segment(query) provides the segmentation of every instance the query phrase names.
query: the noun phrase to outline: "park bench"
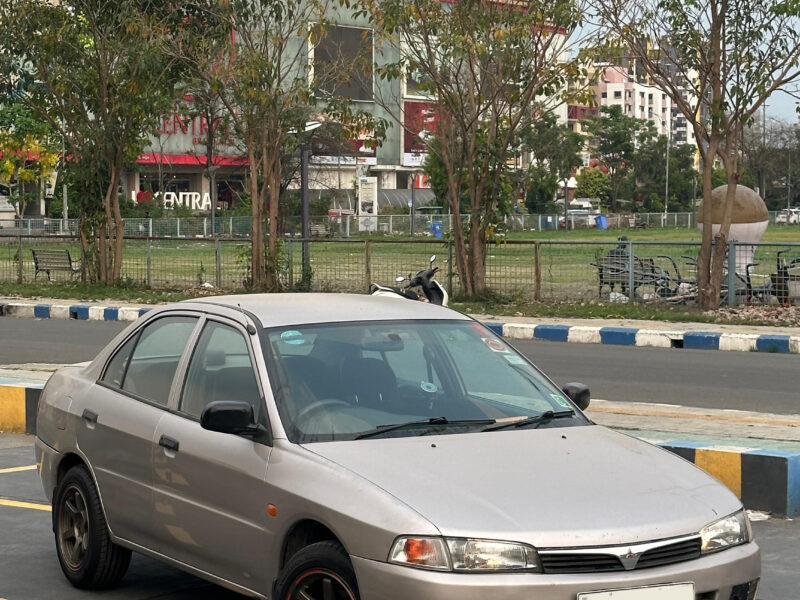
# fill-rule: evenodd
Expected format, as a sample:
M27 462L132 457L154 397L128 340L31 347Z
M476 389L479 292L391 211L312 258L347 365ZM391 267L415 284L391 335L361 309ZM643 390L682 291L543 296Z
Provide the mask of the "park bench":
M310 224L310 232L312 237L325 237L329 235L328 227L323 224Z
M46 273L49 281L51 280L50 271L64 271L69 272L71 277L81 272L80 265L75 263L72 259L68 249L51 250L31 249L33 257L35 269L35 274L34 278L35 280L40 272Z

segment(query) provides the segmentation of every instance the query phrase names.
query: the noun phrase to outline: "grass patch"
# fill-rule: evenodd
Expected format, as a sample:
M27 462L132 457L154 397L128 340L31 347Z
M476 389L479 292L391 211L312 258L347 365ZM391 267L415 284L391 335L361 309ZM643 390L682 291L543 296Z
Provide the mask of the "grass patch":
M177 301L197 297L199 293L195 290L148 289L131 285L109 286L101 284L87 284L75 282L31 283L22 284L3 282L0 285L0 296L16 296L27 299L44 298L53 298L74 299L84 301L102 301L106 300L127 302L139 304L153 304Z
M616 304L584 302L580 303L560 303L546 304L517 299L504 302L495 300L484 298L467 301L457 298L449 305L458 311L470 314L479 314L499 316L568 318L646 320L672 322L693 322L741 325L762 325L777 326L774 321L763 320L755 317L732 318L728 315L722 316L689 306L667 306L652 304Z

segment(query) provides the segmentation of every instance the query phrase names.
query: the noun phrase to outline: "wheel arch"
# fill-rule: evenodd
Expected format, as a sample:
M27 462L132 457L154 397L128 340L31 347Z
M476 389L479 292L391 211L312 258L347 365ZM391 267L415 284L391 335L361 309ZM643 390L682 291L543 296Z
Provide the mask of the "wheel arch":
M331 541L338 544L347 552L346 548L340 537L335 534L330 528L318 520L307 518L299 521L292 525L287 532L284 537L281 547L279 570L282 570L291 557L304 548L314 543L325 541Z

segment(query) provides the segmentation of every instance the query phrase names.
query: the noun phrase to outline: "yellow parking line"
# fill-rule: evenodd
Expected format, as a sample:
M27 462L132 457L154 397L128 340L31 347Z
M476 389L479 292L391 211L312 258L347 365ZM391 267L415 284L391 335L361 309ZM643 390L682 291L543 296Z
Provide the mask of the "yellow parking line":
M46 504L27 502L11 500L4 499L0 498L0 506L6 506L22 508L45 511L51 511L51 506Z
M0 469L0 474L18 472L25 471L34 470L38 467L35 465L27 465L29 466L24 466ZM4 600L1 597L0 600Z

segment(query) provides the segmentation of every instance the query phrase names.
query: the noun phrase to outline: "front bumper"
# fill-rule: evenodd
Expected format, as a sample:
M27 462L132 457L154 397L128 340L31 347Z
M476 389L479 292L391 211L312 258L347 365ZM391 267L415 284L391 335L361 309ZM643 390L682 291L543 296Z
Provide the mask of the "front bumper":
M729 600L732 587L759 578L761 570L760 551L756 543L750 543L695 560L657 568L602 574L547 575L541 574L477 574L445 573L411 568L352 556L362 600L407 600L411 598L423 598L427 600L525 600L576 600L578 593L600 590L625 588L694 581L697 600Z

